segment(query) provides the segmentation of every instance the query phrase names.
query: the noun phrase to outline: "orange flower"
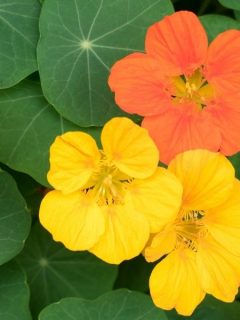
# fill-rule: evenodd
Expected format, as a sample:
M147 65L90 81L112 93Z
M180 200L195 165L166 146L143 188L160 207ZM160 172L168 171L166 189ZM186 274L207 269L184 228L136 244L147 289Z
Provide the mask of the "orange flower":
M207 35L197 16L190 12L180 11L166 17L161 21L156 23L149 28L146 37L146 53L134 53L129 55L116 63L112 68L109 80L110 87L115 93L116 103L124 110L130 113L135 113L144 116L142 126L148 129L159 149L161 161L168 163L176 154L186 150L200 148L208 149L212 151L220 151L226 155L230 155L240 150L240 110L239 106L240 88L240 30L229 30L220 34L208 47Z

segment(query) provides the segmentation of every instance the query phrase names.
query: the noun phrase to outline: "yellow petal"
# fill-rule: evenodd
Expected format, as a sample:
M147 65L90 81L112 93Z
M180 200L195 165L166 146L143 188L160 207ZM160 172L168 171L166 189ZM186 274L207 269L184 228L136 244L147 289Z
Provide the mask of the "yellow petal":
M144 216L135 211L135 210L129 201L126 205L103 206L102 208L106 222L106 227L105 232L97 243L90 251L101 259L109 263L118 264L124 260L130 259L140 254L144 247L149 237L149 226Z
M228 302L232 302L234 299L238 291L239 282L240 266L240 258L231 254L217 243L210 235L200 241L197 254L197 263L201 280L202 285L204 290L208 293L223 301Z
M105 223L103 215L101 211L97 205L79 192L72 193L67 195L62 194L60 191L50 191L44 198L41 204L40 211L40 222L52 235L55 241L61 241L69 250L86 250L93 246L99 239L99 238L103 233L105 229Z
M86 183L92 174L94 169L96 169L100 159L100 154L95 141L91 136L83 132L68 132L56 138L50 149L50 169L48 173L48 181L55 189L60 190L64 193L70 193L78 190Z
M207 227L213 238L228 250L234 254L240 256L240 184L239 180L235 179L235 183L229 198L225 202L219 206L213 209L209 210L205 213L204 222L207 226Z
M204 293L201 287L195 259L195 253L187 249L180 249L172 252L155 267L150 277L150 293L155 304L159 307L163 309L169 310L175 307L178 313L186 316L191 315L194 310L204 297Z
M127 118L114 118L104 125L102 132L101 139L104 151L108 157L115 165L119 170L131 177L138 178L146 178L153 174L157 167L159 159L159 153L157 148L148 133L146 129L142 128Z
M150 232L155 233L159 231L169 223L175 219L177 215L181 205L182 201L182 187L180 183L176 177L167 170L162 168L157 168L154 174L150 177L146 179L140 180L135 180L129 185L128 190L132 200L137 210L145 214L146 217L150 224Z
M159 259L166 254L167 254L172 251L175 247L177 238L176 237L176 233L173 228L172 226L168 227L162 231L152 236L151 240L148 243L144 251L144 255L145 259L149 262L153 262Z
M174 173L181 182L183 186L183 206L190 209L203 210L212 208L224 202L230 194L234 180L234 169L229 160L219 153L216 153L205 150L190 150L192 151L187 151L176 156L174 160L172 160L169 166L169 170Z

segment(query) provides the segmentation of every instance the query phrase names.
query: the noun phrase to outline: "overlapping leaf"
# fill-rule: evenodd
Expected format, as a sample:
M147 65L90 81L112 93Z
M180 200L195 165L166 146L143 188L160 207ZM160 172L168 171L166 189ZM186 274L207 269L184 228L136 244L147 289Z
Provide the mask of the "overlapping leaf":
M238 0L218 0L223 6L231 9L240 10L240 1Z
M0 88L6 88L14 85L23 79L28 75L37 69L36 54L36 47L39 36L38 22L40 10L40 5L38 0L23 0L19 1L13 0L1 0L0 5L0 28L1 32L0 59Z
M61 244L54 242L49 234L41 227L37 224L33 228L25 247L18 260L27 273L31 291L31 305L33 313L36 316L43 307L64 297L73 296L88 298L94 298L107 291L112 289L116 277L117 267L105 263L88 253L84 252L72 252L65 249ZM63 316L61 319L65 320Z
M18 190L15 182L11 176L7 173L1 170L0 171L0 265L8 261L17 255L22 249L24 245L25 239L27 238L30 228L31 219L30 214L27 209L26 203Z
M209 41L211 41L220 33L230 29L239 29L240 31L240 22L237 21L229 17L219 15L215 14L211 14L200 17L200 19L206 30L208 35Z
M108 75L112 64L122 57L130 53L143 50L145 34L147 27L164 16L173 12L173 8L170 0L97 0L93 1L77 0L44 0L40 22L40 30L41 36L38 48L38 58L40 74L44 93L46 97L62 116L75 123L82 126L102 125L110 118L123 113L115 106L113 97L107 84Z
M31 315L29 309L29 289L26 283L26 276L17 264L16 262L10 262L0 267L0 320L31 320Z
M133 292L126 290L117 290L106 294L93 301L74 298L66 298L56 304L52 304L43 310L40 315L39 320L56 320L60 319L69 320L114 320L168 320L164 312L154 306L149 296L137 292Z
M48 103L43 97L40 85L36 82L25 80L16 86L6 90L0 91L0 161L12 168L18 171L24 172L30 175L36 180L44 185L48 185L46 179L46 175L49 165L49 148L56 136L70 130L82 130L81 128L63 119ZM97 129L93 128L88 130L94 135L97 133Z

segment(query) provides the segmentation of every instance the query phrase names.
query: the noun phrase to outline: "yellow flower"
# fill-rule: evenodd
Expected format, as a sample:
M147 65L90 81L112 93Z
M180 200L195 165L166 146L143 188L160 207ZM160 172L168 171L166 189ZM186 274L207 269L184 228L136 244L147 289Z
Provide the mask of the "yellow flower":
M223 155L204 150L195 150L180 154L170 163L169 170L176 175L183 185L183 195L181 208L176 215L174 221L170 220L160 231L152 236L144 252L145 258L149 261L155 261L166 255L154 268L150 277L150 290L154 303L159 307L168 310L174 308L182 315L191 315L195 308L202 300L206 293L211 294L222 301L231 302L237 293L240 280L240 183L234 176L234 170L231 164Z
M181 204L182 190L181 185L174 175L162 168L157 168L159 156L158 151L145 129L138 126L126 118L114 118L105 125L101 133L102 150L98 148L93 138L84 132L69 132L57 137L50 150L50 170L48 174L48 180L56 190L49 192L42 201L40 209L40 220L43 226L51 233L56 241L60 241L71 250L88 250L107 262L117 264L124 260L129 259L137 255L144 249L150 233L158 232L168 220L174 218Z

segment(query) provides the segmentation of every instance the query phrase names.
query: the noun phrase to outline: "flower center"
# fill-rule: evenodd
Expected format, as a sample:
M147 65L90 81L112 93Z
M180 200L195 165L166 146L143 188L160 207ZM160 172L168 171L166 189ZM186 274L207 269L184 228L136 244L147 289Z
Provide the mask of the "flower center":
M206 236L207 234L207 229L203 222L204 212L205 211L199 210L193 210L187 211L183 210L180 215L180 218L177 219L175 223L175 228L177 235L177 247L184 247L192 249L193 251L197 251L198 245L198 240Z
M209 101L213 99L214 95L214 92L212 87L203 76L200 70L198 68L190 77L184 76L175 77L171 80L172 82L171 97L175 103L192 102L196 103L200 110L206 106Z
M123 204L124 196L127 184L132 180L129 177L119 171L117 167L113 164L109 160L102 151L102 157L98 168L90 180L87 185L83 190L88 193L95 198L97 203L99 206L108 205Z

